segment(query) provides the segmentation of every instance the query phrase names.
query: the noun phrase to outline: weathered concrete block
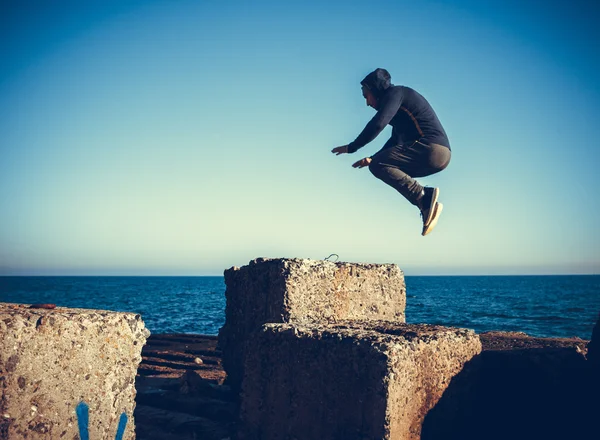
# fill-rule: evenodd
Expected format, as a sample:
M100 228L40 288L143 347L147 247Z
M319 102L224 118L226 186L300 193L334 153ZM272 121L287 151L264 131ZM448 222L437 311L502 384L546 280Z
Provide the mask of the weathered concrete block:
M460 373L454 377L448 388L435 407L426 415L421 434L421 440L522 440L539 439L550 440L599 438L597 424L600 408L594 399L599 395L589 374L590 370L582 350L587 342L580 339L552 338L535 338L519 332L487 332L479 335L482 343L482 353L468 362Z
M460 371L465 363L481 351L481 344L477 335L471 330L425 325L395 324L387 322L347 322L343 323L305 326L293 324L267 324L254 334L248 348L241 398L239 438L271 440L280 439L391 439L398 440L419 439L422 422L426 414L437 402L453 377Z
M226 321L219 333L219 345L223 352L223 364L228 376L226 381L235 389L239 389L243 375L244 345L249 335L263 324L293 322L302 323L351 319L405 322L406 291L403 272L394 264L363 264L295 259L257 259L242 268L235 267L225 271L226 295Z
M135 392L134 382L138 365L141 360L141 350L149 333L139 315L95 310L60 308L49 310L33 308L23 305L0 303L0 439L80 439L78 423L84 423L86 411L89 418L89 439L114 439L121 423L125 439L135 439L135 430L133 416Z

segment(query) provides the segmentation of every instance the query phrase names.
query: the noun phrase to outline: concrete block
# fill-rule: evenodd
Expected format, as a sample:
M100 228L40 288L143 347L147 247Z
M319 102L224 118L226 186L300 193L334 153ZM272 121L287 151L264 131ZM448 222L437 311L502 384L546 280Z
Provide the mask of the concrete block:
M240 268L235 267L225 271L226 295L226 321L219 333L219 345L223 352L223 364L228 376L226 381L234 389L239 389L243 375L244 345L249 335L266 323L302 323L356 319L363 320L383 320L395 322L405 322L406 289L403 272L394 264L365 264L294 259L257 259Z
M453 377L460 372L464 364L481 351L481 344L477 335L471 330L428 325L395 324L387 322L349 322L344 323L303 325L293 324L267 324L254 334L248 346L241 398L239 436L242 440L311 439L371 439L418 440L424 417L440 398Z
M135 378L138 365L141 360L141 350L149 334L140 316L133 313L120 313L97 310L62 308L49 309L31 308L26 305L0 303L0 438L13 440L26 439L72 439L85 438L82 431L87 431L91 440L115 439L119 431L126 440L135 439L133 412L135 404Z
M600 394L590 379L589 366L583 354L586 341L575 338L535 338L520 332L494 332L481 333L482 353L468 362L460 373L453 378L452 382L438 403L426 416L421 433L421 440L523 440L538 439L551 440L600 438L597 421L600 408L594 401Z

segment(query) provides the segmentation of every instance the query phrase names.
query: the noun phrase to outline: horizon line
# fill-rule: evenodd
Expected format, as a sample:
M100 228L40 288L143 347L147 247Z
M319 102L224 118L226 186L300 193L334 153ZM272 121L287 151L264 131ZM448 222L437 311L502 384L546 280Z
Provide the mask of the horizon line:
M224 274L204 274L200 275L196 274L158 274L154 275L142 274L0 274L0 277L79 277L83 278L88 277L115 277L147 278L170 277L174 278L181 277L224 277ZM404 276L445 277L473 277L484 276L488 277L503 276L600 276L600 273L517 273L497 273L493 274L489 273L457 274L447 273L434 274L428 273L416 273L408 274L403 271Z

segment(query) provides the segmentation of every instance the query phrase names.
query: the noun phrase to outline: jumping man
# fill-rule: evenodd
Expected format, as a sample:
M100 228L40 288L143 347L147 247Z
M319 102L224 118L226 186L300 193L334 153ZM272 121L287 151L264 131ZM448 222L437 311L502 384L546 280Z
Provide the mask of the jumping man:
M444 206L437 201L439 196L439 188L423 187L414 179L434 174L446 168L451 158L450 144L444 129L431 106L423 96L411 88L391 84L391 77L387 70L379 68L369 74L361 81L362 93L367 105L378 111L354 141L347 145L334 148L332 152L338 155L345 153L353 153L375 139L388 124L393 127L392 135L379 152L370 157L363 158L352 165L357 168L368 166L373 175L394 188L410 202L419 208L423 219L422 236L426 235L434 229Z

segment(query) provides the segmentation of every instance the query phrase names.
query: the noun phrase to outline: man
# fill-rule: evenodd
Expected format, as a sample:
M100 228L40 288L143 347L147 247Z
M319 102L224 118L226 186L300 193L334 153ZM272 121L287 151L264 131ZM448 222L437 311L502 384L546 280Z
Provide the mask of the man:
M410 202L420 209L423 220L422 236L426 235L434 229L444 206L437 201L439 196L439 188L422 187L414 178L428 176L446 168L451 158L450 143L444 130L433 109L424 97L410 87L391 85L391 77L387 70L379 68L366 76L361 82L362 92L368 106L376 109L377 113L354 141L347 145L334 148L332 152L338 155L345 153L353 153L376 138L388 124L393 127L392 134L381 150L374 155L360 160L353 164L356 169L368 166L373 175L394 188Z

